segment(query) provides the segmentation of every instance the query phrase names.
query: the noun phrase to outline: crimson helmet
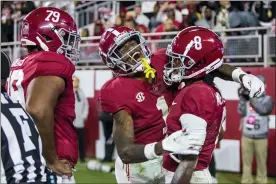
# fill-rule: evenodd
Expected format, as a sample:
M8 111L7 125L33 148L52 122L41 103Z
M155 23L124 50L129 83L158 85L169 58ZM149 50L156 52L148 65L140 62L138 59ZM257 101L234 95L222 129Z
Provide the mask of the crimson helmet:
M141 34L133 29L126 27L117 27L112 27L105 31L100 40L99 47L99 54L106 66L110 68L116 75L123 76L130 75L137 72L145 70L144 69L141 63L142 63L141 58L146 58L149 63L151 54L148 48L146 41Z
M80 41L80 36L79 36L76 24L72 17L67 13L59 9L52 7L41 7L43 8L38 8L29 13L23 20L21 31L21 43L24 47L29 46L36 46L45 51L50 51L65 55L67 57L72 61L79 61L80 52L78 49L78 45Z
M169 85L173 83L178 83L186 79L197 79L202 77L221 66L223 61L223 55L224 49L223 44L221 40L216 33L206 28L196 26L192 26L185 29L178 33L171 43L167 48L166 53L169 57L169 63L165 64L164 75L164 81Z

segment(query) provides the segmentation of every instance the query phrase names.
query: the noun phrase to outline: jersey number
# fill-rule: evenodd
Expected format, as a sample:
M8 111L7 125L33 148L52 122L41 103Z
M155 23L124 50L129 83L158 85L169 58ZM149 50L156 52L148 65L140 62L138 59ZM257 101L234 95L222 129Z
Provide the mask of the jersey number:
M46 21L50 21L50 17L51 19L51 21L57 23L55 22L59 22L60 14L59 12L50 10L48 10L45 12L49 13L47 17L45 19Z
M16 70L12 71L9 78L8 87L8 94L15 100L19 101L24 108L25 106L24 89L23 90L22 84L23 78L24 80L24 75L23 70Z
M32 136L31 131L29 125L27 121L29 118L24 110L20 108L10 108L10 111L12 114L14 116L21 127L23 137L24 141L24 147L26 152L36 149L36 148L31 139L29 138Z
M163 118L164 121L166 126L165 126L163 130L163 134L165 134L167 131L167 126L166 121L168 114L169 109L165 99L164 96L160 96L157 100L157 102L156 106L158 110L161 110Z

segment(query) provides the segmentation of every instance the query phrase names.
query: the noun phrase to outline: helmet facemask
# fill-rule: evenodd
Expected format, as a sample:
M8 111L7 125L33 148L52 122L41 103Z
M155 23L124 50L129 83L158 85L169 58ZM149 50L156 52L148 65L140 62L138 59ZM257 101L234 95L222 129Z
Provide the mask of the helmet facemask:
M58 35L62 43L62 44L58 50L56 51L59 53L64 53L66 57L67 57L72 61L76 62L79 61L80 55L79 46L80 40L81 40L79 35L77 33L69 32L69 31L62 28L58 30Z
M52 29L61 41L61 46L57 49L57 53L59 54L63 54L73 62L75 62L79 61L80 56L79 45L81 39L79 35L80 34L74 33L76 32L71 32L63 28L58 29L51 24L50 25Z
M116 38L114 46L111 48L107 55L107 57L110 62L107 63L111 69L116 67L122 71L124 72L122 73L118 73L118 75L129 75L134 73L139 72L144 70L144 68L141 63L142 63L142 58L146 58L147 61L150 62L150 52L147 46L146 41L137 31L130 33L124 33L120 35Z
M166 51L166 53L169 58L169 63L165 64L164 69L164 73L163 75L164 81L167 85L171 85L174 83L178 83L182 82L182 80L186 78L186 71L193 67L194 66L196 62L191 58L189 56L185 56L177 53L172 52L172 50L171 45L168 45L168 47Z

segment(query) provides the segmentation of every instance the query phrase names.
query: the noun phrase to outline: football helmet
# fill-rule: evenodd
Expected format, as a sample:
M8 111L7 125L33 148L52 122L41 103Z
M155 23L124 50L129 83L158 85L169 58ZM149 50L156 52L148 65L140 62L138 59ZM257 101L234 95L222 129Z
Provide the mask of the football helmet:
M146 41L141 34L133 29L126 27L121 27L112 27L106 30L101 37L99 45L99 52L100 56L105 64L116 74L120 76L125 76L133 74L140 71L144 71L144 67L142 64L142 59L145 58L149 63L151 54L146 42Z
M41 7L43 8L38 8L29 13L23 20L21 30L21 43L24 47L29 46L36 46L45 51L49 51L56 52L59 54L65 55L67 57L72 61L78 61L80 55L79 46L80 38L76 24L72 17L67 13L57 8L51 7Z
M164 80L166 84L170 85L173 83L179 83L186 79L192 79L200 78L204 76L214 70L218 68L222 65L224 49L223 44L221 40L215 32L203 27L193 26L185 29L179 32L167 48L166 53L169 57L169 62L165 65L164 72Z

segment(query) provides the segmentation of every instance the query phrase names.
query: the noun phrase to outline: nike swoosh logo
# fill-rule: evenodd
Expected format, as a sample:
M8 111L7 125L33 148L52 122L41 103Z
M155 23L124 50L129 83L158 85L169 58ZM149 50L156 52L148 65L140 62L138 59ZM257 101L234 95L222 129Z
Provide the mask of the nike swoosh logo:
M178 103L172 102L172 105L176 105Z

